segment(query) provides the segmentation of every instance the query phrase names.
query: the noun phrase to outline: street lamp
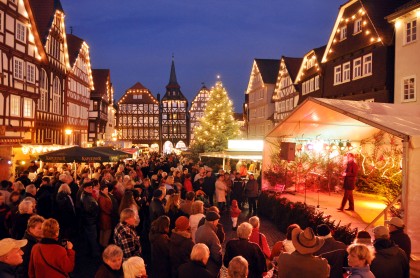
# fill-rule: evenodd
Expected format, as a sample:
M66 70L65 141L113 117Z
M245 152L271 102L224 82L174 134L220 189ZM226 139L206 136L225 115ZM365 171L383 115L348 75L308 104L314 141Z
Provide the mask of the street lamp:
M71 143L71 137L73 130L71 129L65 129L65 132L67 145L70 145Z

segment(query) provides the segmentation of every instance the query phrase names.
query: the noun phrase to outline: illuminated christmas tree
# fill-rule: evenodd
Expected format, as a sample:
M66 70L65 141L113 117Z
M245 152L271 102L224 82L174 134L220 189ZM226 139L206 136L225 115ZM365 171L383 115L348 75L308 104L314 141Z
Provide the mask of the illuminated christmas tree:
M210 97L206 104L206 108L203 116L200 120L200 125L194 129L194 138L196 139L192 147L193 151L197 153L215 151L221 151L227 148L228 140L237 137L239 134L239 126L233 116L233 105L231 100L229 99L228 94L220 80L218 80L215 85L210 91Z

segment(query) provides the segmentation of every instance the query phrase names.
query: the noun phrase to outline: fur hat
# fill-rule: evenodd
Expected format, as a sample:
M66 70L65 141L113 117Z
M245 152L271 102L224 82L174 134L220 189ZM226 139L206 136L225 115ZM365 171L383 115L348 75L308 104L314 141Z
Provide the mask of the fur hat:
M213 211L208 211L206 214L206 221L214 221L220 219L220 215L217 213Z
M292 234L292 242L297 251L302 254L312 254L319 250L323 245L324 243L324 239L322 239L316 236L315 235L313 231L310 227L309 227L304 230L302 230L298 228L293 229Z
M325 224L322 224L317 226L316 231L318 236L326 236L330 234L331 232L330 228Z
M359 231L356 236L354 243L364 244L367 245L371 245L372 243L371 235L366 231Z
M179 216L175 222L175 228L179 231L183 231L187 230L190 226L190 224L188 218L184 216Z

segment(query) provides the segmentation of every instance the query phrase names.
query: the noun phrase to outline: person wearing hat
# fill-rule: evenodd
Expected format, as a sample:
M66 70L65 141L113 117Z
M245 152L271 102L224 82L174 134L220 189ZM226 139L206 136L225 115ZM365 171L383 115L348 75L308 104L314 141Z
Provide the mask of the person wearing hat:
M22 255L25 253L20 249L27 244L27 239L19 240L15 240L11 238L5 238L0 241L0 277L8 278L12 278L16 277L16 267L21 264L22 264L23 260Z
M409 236L405 233L404 232L404 227L405 227L404 223L402 219L398 217L392 217L389 221L385 221L385 223L389 225L388 226L390 233L390 239L402 249L404 250L408 258L410 259L411 251L411 240Z
M218 274L222 265L222 247L219 239L216 233L217 231L217 226L219 222L220 216L219 214L213 211L208 211L206 214L205 222L203 225L199 226L196 232L195 237L196 243L204 243L209 248L210 252L210 258L207 267L212 274L216 277Z
M92 256L99 258L100 256L100 252L98 243L97 238L97 228L98 220L100 209L98 203L92 195L93 189L93 182L90 181L83 184L83 192L81 196L81 204L82 224L83 228Z
M364 244L368 246L372 246L373 245L371 235L366 231L358 231L358 232L355 239L353 243Z
M324 243L322 247L318 251L314 253L314 255L323 257L327 260L331 268L330 271L330 278L343 278L343 267L347 267L347 250L346 252L347 246L343 242L335 240L332 235L329 227L325 224L317 225L316 232L319 238L324 239Z
M277 259L278 275L279 278L292 278L296 277L303 278L309 277L314 278L324 278L329 277L330 269L328 262L325 258L318 257L313 255L316 252L321 248L324 243L324 239L318 238L310 227L309 227L304 230L295 227L292 232L292 241L296 251L290 254L286 253L281 253Z
M229 267L229 264L232 259L237 256L241 256L245 258L248 263L248 271L249 277L262 277L264 272L267 272L266 262L264 254L258 244L250 241L250 237L253 229L253 227L249 222L244 222L238 226L237 233L237 238L232 239L227 242L223 262L225 267Z
M370 267L373 274L377 277L385 278L402 277L409 277L409 261L407 257L405 252L391 241L389 231L387 227L383 226L378 226L373 229L374 237L374 247L376 252L375 257Z
M190 228L190 223L189 219L185 216L181 216L176 219L175 223L175 227L172 231L171 238L170 236L169 253L170 258L172 273L172 277L179 277L177 272L180 265L188 262L194 243L192 239Z

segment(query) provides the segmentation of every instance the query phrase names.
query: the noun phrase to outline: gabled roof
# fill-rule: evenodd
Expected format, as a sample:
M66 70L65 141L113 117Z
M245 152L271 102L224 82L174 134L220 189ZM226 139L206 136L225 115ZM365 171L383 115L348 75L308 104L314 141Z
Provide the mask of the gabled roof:
M84 40L72 34L67 34L67 40L68 46L69 58L70 66L73 66L79 54L81 49L84 42Z
M391 14L386 17L387 20L391 22L392 21L405 14L416 9L420 8L420 0L413 0L400 6Z
M32 27L30 30L34 36L34 40L37 47L38 54L40 55L40 60L46 63L48 62L47 55L43 45L43 42L40 35L35 18L35 16L31 7L31 5L30 0L25 0L23 1L25 8L25 9L28 13L30 22Z
M149 89L144 86L139 82L136 82L133 86L126 90L126 91L123 95L118 102L118 104L146 104L144 103L153 104L159 104L158 100L153 95L150 91ZM133 98L133 94L137 95L141 94L143 96L140 98Z
M296 84L299 80L299 78L306 68L306 66L305 64L309 56L314 55L315 55L317 62L318 66L319 65L321 64L322 56L323 55L325 51L326 45L310 50L308 53L307 52L304 56L302 60L301 66L300 66L295 80L292 81Z
M281 56L285 64L289 75L292 81L294 81L295 80L301 64L303 59L304 58L297 58Z
M94 85L95 89L93 90L91 94L93 95L102 96L107 96L107 82L110 75L110 70L108 69L93 69L92 72Z
M279 72L280 60L272 59L257 59L256 57L255 61L260 72L262 79L265 84L275 84L277 79L278 73Z
M54 17L56 10L60 11L64 13L60 0L30 0L29 2L33 13L37 28L41 38L43 45L45 45L49 32L51 26L53 22Z
M406 0L398 0L400 1L392 0L351 0L340 7L338 15L323 56L322 62L327 61L327 56L330 51L342 19L347 8L356 5L360 5L359 13L363 15L368 25L372 27L369 37L375 39L372 41L368 40L366 45L372 45L370 44L380 43L384 45L391 45L393 42L393 27L386 21L385 17L393 11L400 5L409 1Z
M148 90L146 87L139 82L136 82L132 87L127 90Z

